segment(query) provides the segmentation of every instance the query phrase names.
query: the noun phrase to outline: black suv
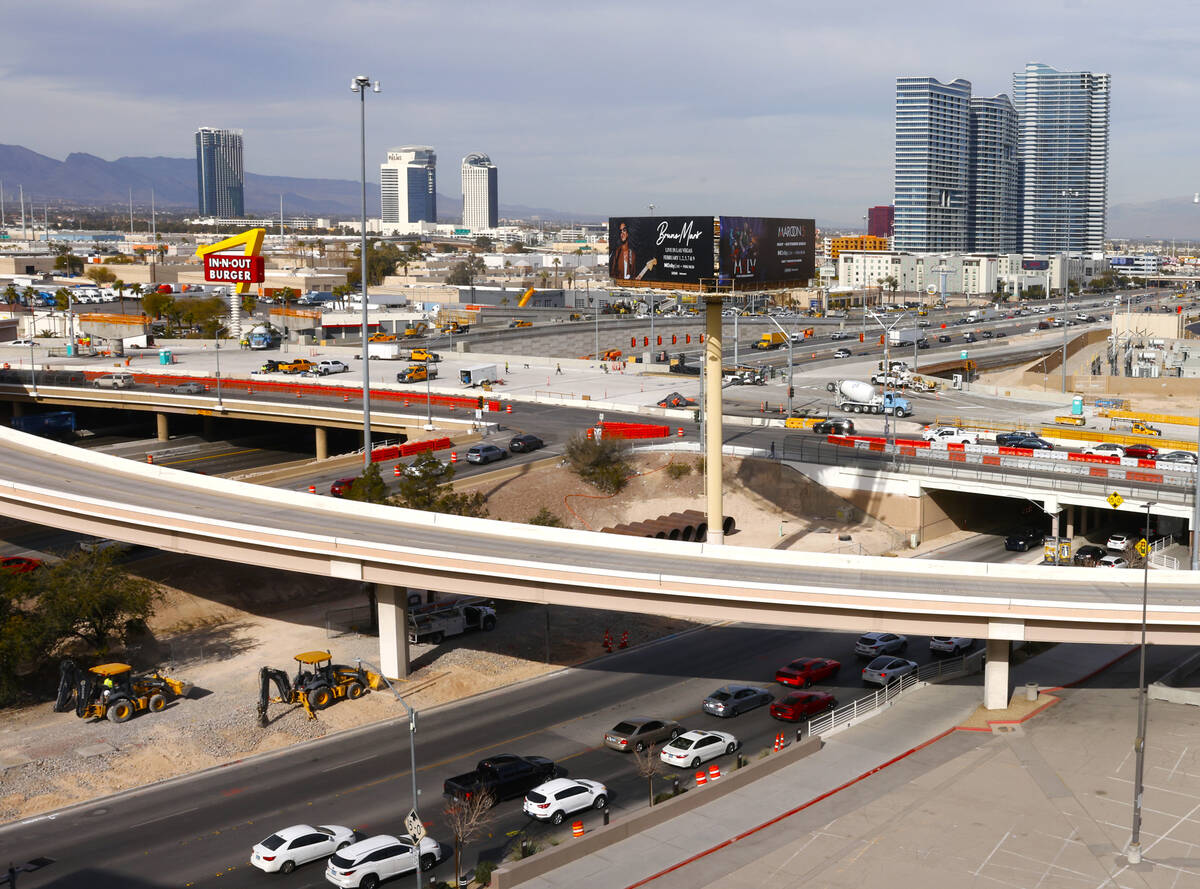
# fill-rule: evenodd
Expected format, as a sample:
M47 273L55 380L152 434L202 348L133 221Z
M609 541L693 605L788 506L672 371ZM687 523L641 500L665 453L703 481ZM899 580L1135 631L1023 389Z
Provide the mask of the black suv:
M1020 529L1006 536L1005 549L1009 551L1027 552L1030 548L1042 545L1044 538L1044 533L1033 529Z
M508 446L508 450L513 453L528 452L544 447L544 442L538 437L528 433L515 436L510 442Z
M839 417L826 419L814 424L812 431L817 434L824 435L853 435L855 430L853 419Z

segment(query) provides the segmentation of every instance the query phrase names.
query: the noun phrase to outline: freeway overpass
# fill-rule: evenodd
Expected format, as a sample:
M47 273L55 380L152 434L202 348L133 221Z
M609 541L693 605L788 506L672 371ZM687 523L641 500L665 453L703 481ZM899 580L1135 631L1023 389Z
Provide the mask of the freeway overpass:
M875 629L987 639L986 703L990 707L1006 707L1009 642L1022 640L1134 643L1140 635L1142 577L1139 572L886 559L753 549L612 536L359 504L190 474L86 451L0 428L0 500L12 518L178 552L376 584L379 603L381 657L386 672L396 675L408 672L404 586L523 601L684 616L702 620L728 620L859 631ZM1149 641L1160 644L1200 644L1200 608L1190 572L1154 571L1148 613Z

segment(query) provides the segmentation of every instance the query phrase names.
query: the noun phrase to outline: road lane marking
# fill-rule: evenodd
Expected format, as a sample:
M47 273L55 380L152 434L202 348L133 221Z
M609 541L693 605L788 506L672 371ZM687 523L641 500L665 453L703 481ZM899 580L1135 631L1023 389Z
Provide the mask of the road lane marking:
M186 463L217 459L223 457L252 453L262 450L258 448L252 448L235 451L214 454L177 460L171 460L162 462L157 465L168 466Z
M199 810L199 806L170 813L135 824L130 827L134 828L142 826L182 815Z

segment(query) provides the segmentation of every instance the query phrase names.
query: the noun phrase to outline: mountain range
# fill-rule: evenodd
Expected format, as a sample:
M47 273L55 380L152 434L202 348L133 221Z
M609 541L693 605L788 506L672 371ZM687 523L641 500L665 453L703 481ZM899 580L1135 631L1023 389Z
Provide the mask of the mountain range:
M27 200L79 207L111 208L127 206L131 188L138 207L148 206L152 188L156 205L165 210L194 212L197 206L195 158L123 157L110 162L90 154L72 153L62 162L18 145L0 145L0 177L8 210L15 206L18 186L23 187ZM282 194L285 215L329 216L337 218L356 218L361 212L361 184L354 180L298 178L245 173L244 201L247 214L278 215ZM1191 194L1178 197L1109 206L1108 233L1112 238L1200 240L1200 204L1193 203ZM500 216L513 219L588 222L603 222L602 215L501 203ZM462 199L438 194L439 221L456 223L461 217ZM378 217L380 210L379 183L367 183L367 215ZM821 229L854 230L862 225L839 225L819 219Z
M0 182L3 186L9 218L17 202L18 187L23 188L26 199L42 204L103 208L128 206L131 188L136 205L148 206L153 188L155 205L164 210L196 212L197 205L196 165L195 158L123 157L110 161L85 153L72 153L62 162L20 146L0 144ZM282 194L285 216L324 216L357 218L361 213L361 183L355 180L317 179L263 175L248 172L244 174L244 203L247 214L278 215ZM499 213L506 218L589 221L599 221L601 217L594 214L574 214L559 210L501 203ZM439 220L454 223L461 218L462 199L438 194ZM377 217L380 212L380 191L378 183L367 182L367 215Z

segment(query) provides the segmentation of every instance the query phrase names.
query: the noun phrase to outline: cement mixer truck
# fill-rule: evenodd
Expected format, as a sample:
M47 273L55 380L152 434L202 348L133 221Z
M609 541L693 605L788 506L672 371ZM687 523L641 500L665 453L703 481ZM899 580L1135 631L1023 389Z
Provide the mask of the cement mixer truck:
M843 411L849 413L870 413L877 414L884 413L900 417L906 417L912 415L912 408L909 401L890 391L880 395L870 383L856 380L839 380L828 383L826 389L834 394L837 405Z

